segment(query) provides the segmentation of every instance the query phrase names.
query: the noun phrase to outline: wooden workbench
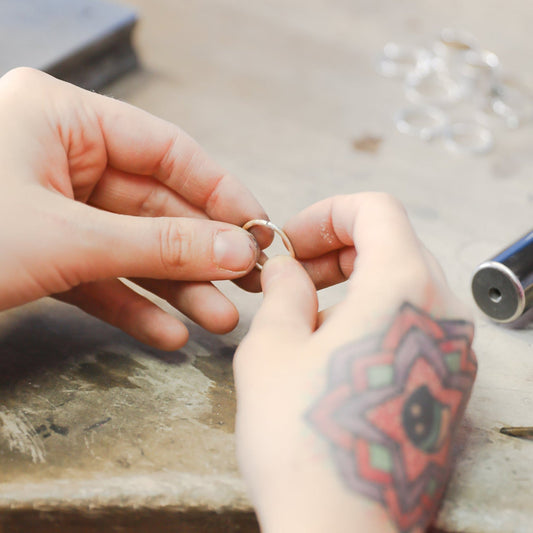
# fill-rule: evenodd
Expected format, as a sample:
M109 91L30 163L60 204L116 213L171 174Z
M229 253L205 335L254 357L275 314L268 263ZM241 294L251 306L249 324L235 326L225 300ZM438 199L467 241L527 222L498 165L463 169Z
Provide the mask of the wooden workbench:
M305 206L327 196L366 190L386 190L402 199L420 236L442 263L452 287L467 304L473 305L468 285L474 266L532 227L533 125L513 131L496 129L496 146L492 154L476 157L449 153L438 141L428 145L395 131L392 114L406 102L399 82L377 76L373 61L385 42L429 43L444 25L470 30L482 44L498 53L509 75L533 88L533 49L530 35L533 6L520 0L423 1L365 0L273 0L266 2L243 0L133 0L125 3L139 9L140 22L135 39L143 68L109 87L106 92L183 126L224 166L248 185L279 226ZM224 337L211 336L193 325L190 344L178 352L165 354L146 348L120 332L65 306L47 300L5 313L0 324L0 525L7 531L258 531L234 458L231 357L261 297L245 294L229 285L222 285L235 298L243 317L236 331ZM443 532L524 533L533 530L533 442L506 437L497 432L502 425L533 425L533 332L495 326L476 311L479 376L461 433L457 465L436 524ZM343 289L335 288L321 296L323 306L339 298Z

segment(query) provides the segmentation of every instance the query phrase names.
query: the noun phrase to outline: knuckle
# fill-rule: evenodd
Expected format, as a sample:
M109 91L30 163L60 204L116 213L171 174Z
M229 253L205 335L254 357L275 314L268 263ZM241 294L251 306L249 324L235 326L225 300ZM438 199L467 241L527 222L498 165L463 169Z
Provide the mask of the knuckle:
M217 179L213 181L212 188L211 188L205 201L206 210L212 209L219 201L220 196L223 189L227 187L228 189L236 185L236 179L228 174L221 174Z
M167 218L158 219L159 226L160 257L161 263L165 271L170 275L181 268L186 264L190 249L190 238L184 230L178 220Z
M418 300L430 289L432 293L440 291L440 287L437 286L434 278L422 259L414 257L403 259L402 264L396 264L395 268L391 270L391 263L389 262L377 267L368 273L369 279L376 283L376 279L387 279L387 283L397 295L403 298Z
M401 211L402 213L406 213L405 209L403 205L396 197L389 193L385 192L369 192L368 195L368 201L385 210L397 211Z
M401 271L401 275L403 279L403 283L407 288L414 287L424 288L434 284L435 280L425 262L420 258L413 257L409 260L406 260Z
M3 79L15 85L19 85L26 86L29 81L33 81L37 78L38 79L44 79L44 74L37 70L30 67L15 67L7 72L3 77Z
M29 67L17 67L12 69L2 76L1 81L2 85L7 92L13 92L15 96L19 96L21 92L28 91L35 93L35 88L37 87L41 90L43 89L45 80L49 76L42 72Z
M166 207L168 203L168 196L162 187L155 186L150 188L149 192L146 195L139 203L138 211L141 216L155 217L160 216L166 212Z
M186 168L189 162L189 159L185 157L178 158L176 154L180 153L179 147L182 141L182 136L180 131L174 131L168 144L162 154L157 166L156 173L160 175L160 179L164 183L172 178L175 174L185 174ZM183 163L183 167L175 168L180 160L186 161L187 163Z

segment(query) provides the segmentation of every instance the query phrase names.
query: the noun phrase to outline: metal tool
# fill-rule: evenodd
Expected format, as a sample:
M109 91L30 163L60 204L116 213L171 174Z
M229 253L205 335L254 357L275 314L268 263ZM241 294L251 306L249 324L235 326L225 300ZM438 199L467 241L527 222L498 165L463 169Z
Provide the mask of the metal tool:
M533 438L533 427L528 427L520 426L518 427L504 427L500 428L500 433L510 436L521 438Z
M475 302L482 311L495 321L506 323L517 319L533 305L533 230L522 237L492 258L478 266L472 278L472 291Z

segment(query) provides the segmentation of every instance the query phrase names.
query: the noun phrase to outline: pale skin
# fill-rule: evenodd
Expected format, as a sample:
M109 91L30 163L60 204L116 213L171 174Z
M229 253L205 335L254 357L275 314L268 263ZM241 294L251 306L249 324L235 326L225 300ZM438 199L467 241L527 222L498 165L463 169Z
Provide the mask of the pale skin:
M234 367L238 397L237 426L238 457L264 532L401 532L425 530L436 514L450 470L453 436L459 424L474 381L476 364L471 345L473 331L468 312L451 292L437 263L416 236L402 207L393 198L376 192L327 199L299 213L284 227L305 267L289 257L276 257L265 263L261 280L265 299L235 356ZM333 308L319 312L314 281L323 287L348 277L345 298ZM421 488L404 491L410 479ZM406 492L410 499L397 506ZM356 390L364 376L361 392Z
M272 236L266 229L254 228L253 235L239 227L251 219L267 219L267 214L244 185L218 167L194 141L176 126L126 104L75 88L34 70L17 68L0 79L0 159L4 173L0 186L0 249L0 309L7 309L50 295L78 307L160 349L175 350L187 343L186 324L125 285L119 278L128 278L158 296L213 333L229 332L238 322L238 309L210 282L229 279L250 290L259 290L259 277L265 298L236 354L234 363L238 403L236 436L239 463L264 532L423 531L438 508L451 464L451 445L475 377L475 357L471 351L472 329L468 313L449 289L439 266L415 235L403 208L390 196L376 192L329 198L297 214L285 226L299 260L279 256L267 261L260 276L253 266ZM317 289L347 280L346 297L333 308L318 312Z
M215 280L240 278L253 268L260 249L250 234L239 227L251 218L266 218L265 212L246 187L215 164L191 137L174 125L124 103L65 84L37 71L22 68L9 72L0 81L0 154L3 176L0 186L0 221L3 228L0 237L0 308L5 309L51 294L121 328L141 341L163 349L177 349L185 344L189 335L183 323L124 285L117 277L132 278L213 333L229 332L238 322L237 308L209 282ZM258 227L253 233L263 246L271 237Z

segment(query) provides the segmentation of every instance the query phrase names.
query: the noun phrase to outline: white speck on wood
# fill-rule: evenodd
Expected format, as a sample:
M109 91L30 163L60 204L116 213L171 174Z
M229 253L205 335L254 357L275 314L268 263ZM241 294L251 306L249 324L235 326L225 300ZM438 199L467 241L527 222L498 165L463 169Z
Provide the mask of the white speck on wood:
M10 450L19 452L26 455L29 455L34 463L45 463L45 450L43 441L26 417L23 412L17 413L11 412L5 409L0 409L0 437L6 440Z

